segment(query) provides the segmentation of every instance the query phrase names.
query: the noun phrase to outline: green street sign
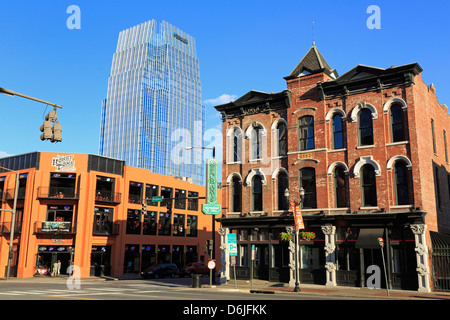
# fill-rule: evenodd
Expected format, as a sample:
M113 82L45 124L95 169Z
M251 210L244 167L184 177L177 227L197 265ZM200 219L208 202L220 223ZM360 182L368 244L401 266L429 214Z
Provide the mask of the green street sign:
M202 204L202 212L207 215L217 215L221 213L221 205L217 204Z
M162 202L164 197L162 196L153 196L152 198L152 202Z
M207 162L206 188L206 200L207 204L217 204L217 161L214 159L208 159Z

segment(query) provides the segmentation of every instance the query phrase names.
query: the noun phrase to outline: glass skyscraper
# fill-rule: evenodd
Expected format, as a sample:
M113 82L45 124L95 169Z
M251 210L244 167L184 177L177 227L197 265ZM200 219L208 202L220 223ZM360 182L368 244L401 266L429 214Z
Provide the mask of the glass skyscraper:
M107 98L103 102L101 116L99 155L125 160L127 165L148 169L154 173L187 177L192 178L194 184L204 184L204 166L202 162L203 149L184 150L186 146L202 147L205 128L205 109L201 102L201 86L195 41L193 37L164 21L159 22L152 20L120 32L116 51L113 57L112 66L108 84Z

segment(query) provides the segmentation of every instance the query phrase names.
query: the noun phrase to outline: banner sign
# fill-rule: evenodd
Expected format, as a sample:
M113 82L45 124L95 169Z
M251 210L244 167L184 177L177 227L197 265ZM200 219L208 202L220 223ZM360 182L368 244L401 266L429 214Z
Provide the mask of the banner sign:
M227 241L229 246L229 250L230 256L237 256L237 239L236 234L231 234L230 232L227 236Z
M291 209L293 213L294 217L294 225L296 230L298 230L305 229L305 228L301 212L300 207L299 205L295 205L292 201L291 203Z

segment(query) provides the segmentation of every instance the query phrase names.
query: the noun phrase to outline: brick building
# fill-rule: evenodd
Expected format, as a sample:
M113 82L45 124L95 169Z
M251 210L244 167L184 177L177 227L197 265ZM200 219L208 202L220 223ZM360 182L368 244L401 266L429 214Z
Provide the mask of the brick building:
M70 264L79 268L79 276L83 277L103 275L118 276L128 273L139 273L149 266L158 263L174 263L181 267L188 263L210 258L204 252L206 241L212 238L212 218L201 213L201 204L205 202L206 190L204 186L196 185L179 177L154 174L148 170L125 165L125 161L88 154L34 152L0 159L0 167L19 171L17 206L12 247L13 257L11 261L10 276L21 278L48 273L56 260L61 260L61 274L65 274ZM6 275L12 225L12 214L6 210L13 210L16 175L16 171L11 172L0 168L0 197L1 201L0 224L0 278ZM163 202L151 202L152 196L164 196ZM170 212L166 205L169 200L172 205Z
M389 287L426 291L432 290L432 262L429 254L435 240L449 247L450 221L450 168L448 151L450 123L447 107L439 102L433 85L427 86L421 78L422 69L417 63L381 68L359 65L340 76L330 67L314 44L289 76L285 77L287 89L278 93L251 91L235 101L214 107L221 113L223 122L223 213L221 234L225 242L227 233L237 233L238 254L236 272L238 278L250 278L252 270L254 278L295 283L294 244L281 238L293 231L293 217L288 203L299 203L306 229L301 232L299 248L300 283L354 286L366 286L368 265L377 265L383 271L382 254L376 238L383 237ZM223 246L222 262L226 277L232 277L227 247ZM252 268L251 255L253 247L255 258ZM300 187L305 191L300 204ZM385 288L384 271L381 283ZM313 231L315 238L307 237Z

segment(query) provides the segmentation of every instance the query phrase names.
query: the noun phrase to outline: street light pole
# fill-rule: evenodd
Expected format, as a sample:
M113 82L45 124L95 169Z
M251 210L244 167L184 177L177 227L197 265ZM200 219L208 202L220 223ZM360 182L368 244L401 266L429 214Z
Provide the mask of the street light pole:
M19 175L20 175L19 171L16 171L15 191L14 195L13 208L12 210L0 209L0 211L8 211L12 213L11 220L10 241L9 245L8 260L6 274L6 280L9 280L10 275L11 261L13 257L13 245L15 226L16 214L17 204L19 185ZM7 168L1 167L0 168L2 169L14 172L14 170L11 170Z
M214 260L215 260L215 244L216 246L215 239L215 222L214 215L212 215L212 244L211 259ZM214 160L215 158L215 148L214 146L212 147L185 147L185 150L191 150L195 148L200 149L207 149L212 150L212 156ZM214 267L212 281L214 284L216 283L215 278L215 269Z
M301 290L299 286L299 268L298 264L299 256L298 247L299 241L298 236L299 238L299 232L298 228L294 228L295 236L295 286L293 291L296 292L300 292ZM300 205L303 201L305 192L303 188L304 187L300 187L299 194L299 203ZM288 189L287 188L284 192L285 197L289 200L290 193ZM296 210L295 207L297 205L294 200L294 209L292 210ZM295 220L296 218L294 212L293 211L294 217Z

